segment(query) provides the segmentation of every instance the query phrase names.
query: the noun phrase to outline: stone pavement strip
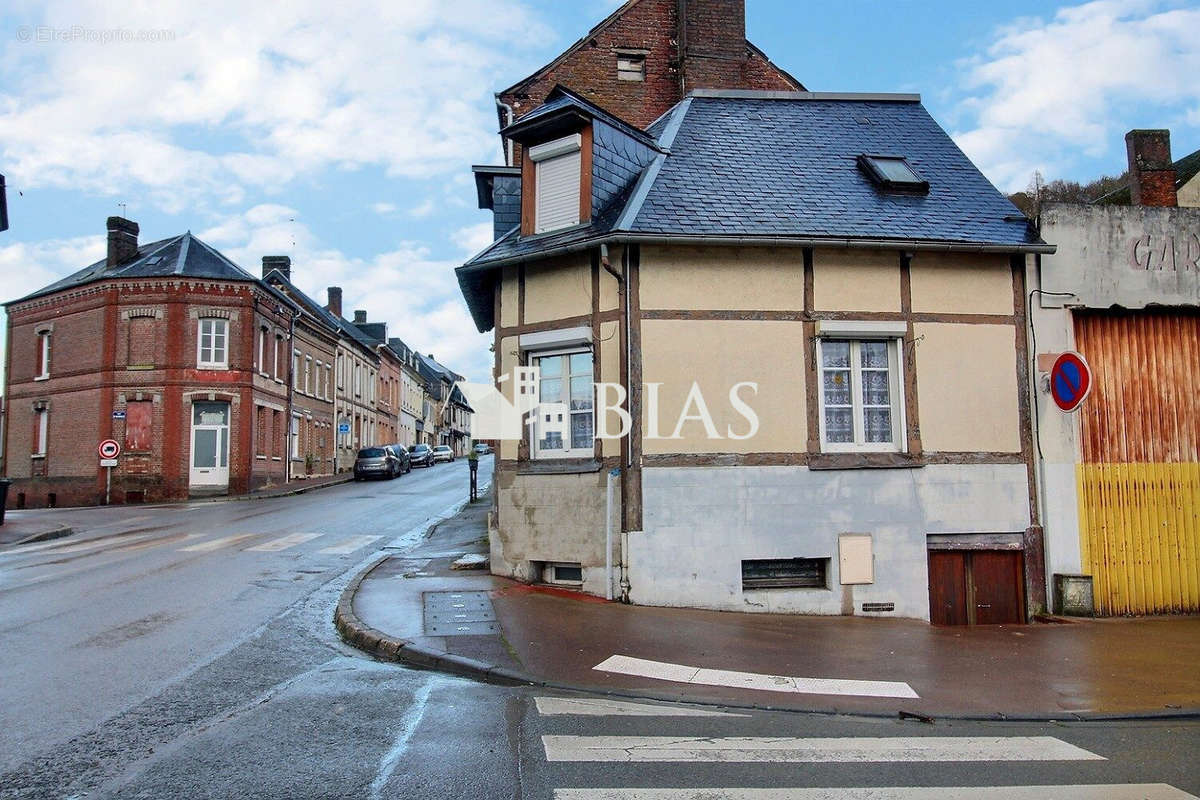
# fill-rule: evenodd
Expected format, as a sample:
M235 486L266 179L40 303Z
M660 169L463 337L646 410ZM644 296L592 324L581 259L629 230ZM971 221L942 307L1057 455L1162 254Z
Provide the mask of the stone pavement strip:
M1072 719L1200 716L1200 617L1111 619L1016 626L936 627L919 620L737 613L624 605L553 587L531 586L477 572L451 571L451 563L466 552L486 552L487 497L438 525L416 551L377 560L346 587L335 611L335 624L346 641L382 659L509 684L520 683L630 697L741 707L925 718L1000 719Z
M65 537L73 534L73 529L69 526L45 521L35 517L18 517L11 512L7 512L4 525L0 525L0 547L15 546Z

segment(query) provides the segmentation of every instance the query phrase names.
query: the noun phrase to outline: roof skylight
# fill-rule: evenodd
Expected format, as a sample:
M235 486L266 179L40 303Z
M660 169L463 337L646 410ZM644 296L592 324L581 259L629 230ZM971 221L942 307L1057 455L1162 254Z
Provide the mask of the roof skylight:
M858 157L858 164L878 185L887 190L921 193L928 192L929 184L920 178L903 157L863 154Z

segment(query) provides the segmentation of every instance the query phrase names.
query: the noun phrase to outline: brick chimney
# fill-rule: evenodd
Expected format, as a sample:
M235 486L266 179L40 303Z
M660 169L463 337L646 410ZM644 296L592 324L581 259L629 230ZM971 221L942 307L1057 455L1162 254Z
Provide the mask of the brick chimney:
M289 256L283 255L281 256L263 256L262 261L262 275L264 278L273 271L279 271L287 281L291 282L291 261Z
M1126 135L1131 195L1133 205L1177 207L1176 174L1171 157L1169 130L1161 129L1131 130Z
M364 310L354 310L354 318L353 320L356 325L361 324L365 324L367 321L367 312Z
M341 318L342 314L342 289L339 287L328 287L327 292L327 302L326 309L332 313L336 317Z
M113 267L126 263L136 258L138 251L138 241L139 227L137 223L121 217L112 216L107 218L107 250L106 267Z
M678 0L678 44L682 69L683 93L699 88L744 88L747 51L745 28L745 0Z

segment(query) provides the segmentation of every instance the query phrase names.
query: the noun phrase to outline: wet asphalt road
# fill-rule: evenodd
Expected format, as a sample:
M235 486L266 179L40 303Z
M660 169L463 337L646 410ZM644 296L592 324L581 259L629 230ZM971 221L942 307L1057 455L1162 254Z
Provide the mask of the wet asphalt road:
M331 622L333 606L349 578L387 548L402 553L415 545L426 522L465 499L465 463L412 472L397 481L338 486L289 499L53 512L82 532L69 539L0 554L0 797L35 798L550 798L567 789L598 787L804 787L1163 784L1200 797L1200 725L1194 721L1054 724L911 722L762 712L679 718L673 706L656 706L635 716L611 707L598 716L542 713L535 699L558 693L488 685L373 661L338 641ZM1087 751L1084 761L982 760L967 762L796 763L707 761L703 763L549 760L555 736L615 737L769 737L785 743L792 737L997 737L1005 743L1030 736L1053 737ZM1187 797L1140 789L1110 797ZM491 459L484 459L480 479L489 480Z

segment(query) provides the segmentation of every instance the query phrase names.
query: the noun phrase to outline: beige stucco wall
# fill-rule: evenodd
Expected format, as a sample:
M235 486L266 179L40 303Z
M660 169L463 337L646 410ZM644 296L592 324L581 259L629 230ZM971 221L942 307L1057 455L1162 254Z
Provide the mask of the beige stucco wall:
M502 268L501 299L501 307L499 324L503 327L511 327L519 324L519 287L518 270L515 264Z
M502 394L509 402L513 402L513 371L518 363L517 351L519 344L518 336L505 337L500 340L500 351L498 355L500 370L498 377L509 376L507 380L500 383L499 387ZM518 442L514 440L501 440L499 458L507 460L516 459L518 455Z
M870 312L901 311L900 283L900 257L898 252L879 252L863 250L828 250L816 249L814 253L814 308L818 310L860 311Z
M716 429L723 439L709 440L701 422L689 421L683 426L680 439L647 439L643 444L645 453L709 453L804 452L807 443L806 434L803 325L799 322L777 321L647 320L642 321L643 378L646 383L660 383L658 425L660 436L672 435L694 380L699 386ZM757 395L744 388L739 396L758 415L760 426L756 438L740 440L726 438L730 426L735 434L746 434L749 423L729 402L729 388L741 380L758 382ZM642 402L648 416L648 401L644 393ZM645 432L649 436L650 422L647 417Z
M620 371L621 343L619 333L619 322L607 322L600 325L600 372L598 380L608 383L622 384L623 380ZM620 455L620 440L605 438L602 452L604 456ZM607 431L614 434L620 431L620 420L615 412L611 412L606 415L605 423ZM616 396L611 389L606 401L615 404ZM597 402L602 399L598 395Z
M548 321L589 314L592 310L592 281L590 257L585 254L575 254L559 259L553 259L540 263L527 265L525 269L525 323Z
M910 267L912 307L915 312L1006 314L1014 314L1012 275L1008 257L1001 254L947 254L918 252L913 257Z
M670 247L647 247L641 249L639 273L641 308L649 309L803 310L803 256L800 248Z
M1200 174L1197 174L1178 190L1177 204L1181 207L1200 207Z
M619 284L616 278L602 267L599 273L600 283L600 290L599 311L616 310L619 306ZM609 247L609 264L619 275L622 271L623 248L618 246Z
M923 448L932 452L1020 452L1020 445L1016 361L1015 328L1010 325L919 323L915 325L919 417Z

